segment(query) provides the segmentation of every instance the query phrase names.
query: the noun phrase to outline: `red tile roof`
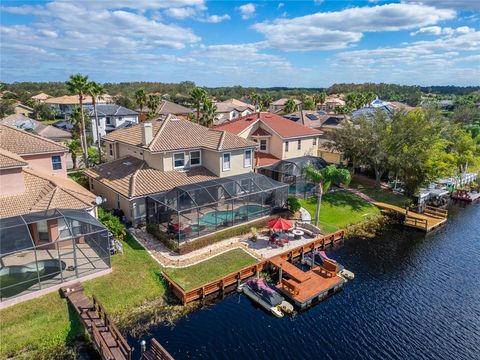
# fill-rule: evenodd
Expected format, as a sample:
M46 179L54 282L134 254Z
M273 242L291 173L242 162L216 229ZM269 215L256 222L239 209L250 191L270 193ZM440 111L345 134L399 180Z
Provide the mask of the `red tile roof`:
M280 161L280 159L271 154L257 151L255 153L255 166L258 167L262 167L271 165L279 161Z
M278 115L268 112L258 112L238 118L234 120L216 126L215 129L227 131L238 135L252 125L259 121L271 129L281 137L284 138L294 138L299 137L321 135L321 131L309 128L303 125L291 121Z
M252 133L251 136L271 136L271 133L270 133L262 128L259 127L259 128Z

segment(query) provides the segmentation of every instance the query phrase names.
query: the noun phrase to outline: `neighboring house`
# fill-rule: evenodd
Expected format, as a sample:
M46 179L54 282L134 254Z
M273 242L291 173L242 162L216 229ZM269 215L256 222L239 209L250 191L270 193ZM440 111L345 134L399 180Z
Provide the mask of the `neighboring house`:
M252 172L253 166L253 151L258 144L228 132L212 129L169 115L164 121L147 122L114 131L102 138L106 145L108 162L86 170L85 174L89 177L90 189L97 194L107 198L106 207L122 210L128 220L137 223L146 218L146 198L157 194L164 193L188 184L198 184L206 181L231 178Z
M409 112L416 108L401 102L393 101L391 102L390 103L390 107L394 109L396 111L398 111Z
M0 148L20 156L27 162L30 168L40 171L44 173L61 177L67 177L66 161L66 155L69 151L68 148L56 142L17 128L0 124Z
M51 140L60 142L65 141L71 138L71 133L67 131L48 125L46 125L39 121L32 119L20 114L12 114L0 120L1 124L15 127L23 130L32 132L37 135L39 135Z
M175 103L164 99L160 101L160 102L155 114L159 116L166 116L170 114L177 116L186 117L194 112L194 110ZM138 108L136 110L139 114L140 120L145 120L146 114L149 110L146 106L142 109Z
M361 117L371 118L379 111L384 112L387 117L391 117L392 113L397 110L390 102L384 101L377 97L376 99L366 106L363 107L352 112L351 118L355 120Z
M34 112L34 109L18 102L17 102L14 109L15 113L15 114L22 115L28 117L32 116Z
M65 95L67 96L54 97L48 98L43 102L47 104L57 111L60 114L66 118L70 114L74 107L76 107L80 105L79 99L78 95ZM83 105L92 105L92 96L84 96ZM96 102L98 104L106 104L107 102L103 97L99 97Z
M275 101L270 104L269 110L274 113L278 113L283 111L284 108L287 101L291 99L287 98L282 98L280 99ZM297 108L301 108L302 103L300 100L294 99L293 100L297 106Z
M338 108L340 107L344 107L346 102L339 97L330 95L332 96L327 96L324 103L322 104L317 104L317 110L324 111L328 113L336 113Z
M230 121L239 117L247 115L252 113L256 110L254 106L235 99L230 99L225 101L216 103L217 111L217 116L214 124L221 124L225 122Z
M255 155L255 163L256 167L269 166L281 160L296 158L304 156L316 156L318 148L318 140L322 132L291 121L281 116L267 112L257 112L217 126L213 129L223 130L227 131L258 143L259 147Z
M40 93L31 97L31 99L39 103L43 103L49 98L51 98L51 96L47 94L42 92L43 93Z
M131 126L138 123L138 114L137 112L115 104L99 104L96 105L99 127L100 138L106 135L106 134L119 128ZM97 132L95 115L93 106L86 106L87 111L89 111L92 127L92 132L93 142L97 143Z

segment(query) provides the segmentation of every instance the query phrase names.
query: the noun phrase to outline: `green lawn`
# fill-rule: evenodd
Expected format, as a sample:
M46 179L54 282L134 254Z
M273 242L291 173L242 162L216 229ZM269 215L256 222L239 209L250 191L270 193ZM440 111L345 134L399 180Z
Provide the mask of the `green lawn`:
M37 299L22 303L0 311L0 358L11 357L17 357L21 352L28 358L51 358L54 356L45 356L45 352L66 347L65 344L83 334L83 328L75 313L70 313L66 301L56 292ZM146 300L153 299L164 294L165 288L159 279L161 268L131 236L127 235L123 244L124 254L119 254L112 257L113 273L84 283L86 294L94 294L106 308L111 315L121 314L142 304Z
M376 206L372 205L353 194L345 191L338 191L333 193L327 193L322 197L322 201L319 226L324 233L329 233L345 227L349 225L358 223L369 217L381 214L380 211ZM309 212L313 220L315 216L317 199L314 197L311 198L300 200L301 206Z
M184 268L174 269L164 269L167 275L184 289L189 290L238 270L249 265L251 265L257 262L257 260L241 249L232 250L195 265Z
M404 208L405 203L409 201L408 197L402 196L403 195L398 195L389 190L383 189L377 189L369 184L362 182L355 178L349 186L360 191L371 198L377 201L399 206Z

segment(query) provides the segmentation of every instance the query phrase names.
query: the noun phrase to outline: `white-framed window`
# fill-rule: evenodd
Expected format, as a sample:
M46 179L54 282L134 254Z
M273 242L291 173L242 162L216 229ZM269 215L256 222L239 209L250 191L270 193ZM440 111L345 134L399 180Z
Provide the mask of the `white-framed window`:
M261 139L260 142L260 150L263 151L267 151L267 140L265 139Z
M53 170L58 170L62 169L62 165L61 156L56 155L51 157L52 165Z
M298 140L297 143L297 150L301 150L301 140Z
M227 171L231 169L231 153L223 153L222 160L222 167L223 171Z
M252 150L245 150L244 157L244 167L251 167L252 165Z
M201 161L201 151L199 150L195 151L191 151L190 154L190 166L194 167L195 166L200 166L202 162Z
M289 143L287 140L285 143L285 152L288 152L289 150Z
M185 165L185 153L183 152L179 153L174 153L173 158L173 165L174 169L176 169L183 168Z

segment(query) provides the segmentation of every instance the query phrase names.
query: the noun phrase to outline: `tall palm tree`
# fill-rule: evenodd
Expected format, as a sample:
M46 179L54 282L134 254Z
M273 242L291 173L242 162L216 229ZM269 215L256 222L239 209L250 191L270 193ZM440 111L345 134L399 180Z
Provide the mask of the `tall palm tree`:
M345 97L345 101L346 107L351 108L351 109L356 108L357 96L357 94L352 92L348 93L347 93Z
M311 165L308 165L304 170L305 176L307 179L315 183L316 183L317 202L315 223L318 227L322 197L324 192L327 192L329 188L332 183L339 183L347 185L351 182L351 177L350 172L346 169L339 169L334 165L330 165L320 170L317 169Z
M139 89L135 94L135 98L136 104L140 110L141 115L143 115L143 110L146 104L147 100L147 95L144 89Z
M261 97L260 102L260 111L264 111L268 110L269 107L271 102L272 102L272 98L269 94L265 94Z
M210 127L214 122L217 115L217 108L216 106L211 99L207 98L203 103L202 108L202 115L200 119L200 124L206 127Z
M101 84L91 81L89 85L87 93L92 97L92 103L94 112L96 129L97 141L97 145L99 160L100 164L102 162L101 153L101 140L100 136L99 123L96 104L98 98L99 98L106 93L104 88Z
M376 97L375 93L374 93L370 91L365 94L364 93L364 98L366 102L366 104L370 104L372 102L376 99Z
M80 144L80 140L77 138L76 140L75 138L73 139L67 143L67 146L71 155L73 164L73 168L74 170L77 169L77 156L78 152L81 148Z
M72 140L76 140L77 141L77 145L79 145L83 155L85 151L84 144L82 140L83 127L82 124L80 108L78 107L74 107L71 112L69 119L69 121L72 125L73 127L72 136ZM74 155L72 153L72 162L73 160ZM75 156L75 161L76 159L76 154Z
M284 108L283 110L285 114L289 114L297 110L297 105L294 100L290 99L288 100L287 100L284 106Z
M80 136L80 140L83 144L83 156L85 167L88 167L88 160L87 149L88 149L86 137L86 133L85 118L83 108L83 104L84 96L88 91L89 84L88 80L88 76L84 76L80 74L74 74L76 75L71 75L69 79L66 84L70 92L78 94L79 100L81 121L82 125L82 133Z
M156 115L156 112L160 103L160 97L156 95L151 94L149 95L148 95L146 103L147 107L149 110L150 117L154 116L153 117L153 119Z
M249 97L251 101L255 107L256 110L258 106L260 101L260 97L258 93L254 91L252 91L249 95Z
M190 96L192 103L195 105L196 111L197 116L196 117L198 123L200 120L200 110L201 106L207 97L207 94L205 90L201 88L197 87L191 91Z

